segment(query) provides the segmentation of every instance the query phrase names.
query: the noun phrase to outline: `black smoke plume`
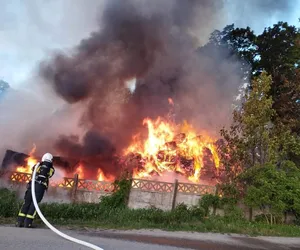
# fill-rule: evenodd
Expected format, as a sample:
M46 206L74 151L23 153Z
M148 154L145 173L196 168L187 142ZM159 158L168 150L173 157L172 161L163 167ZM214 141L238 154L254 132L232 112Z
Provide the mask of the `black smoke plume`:
M109 0L102 16L99 20L99 29L85 39L69 54L58 53L51 59L42 63L40 67L40 74L62 99L71 104L80 103L86 108L80 124L87 132L82 140L78 137L62 135L55 144L55 148L62 154L88 159L95 164L101 164L102 158L107 163L115 153L122 153L122 149L128 145L132 136L140 130L143 117L155 118L166 115L170 107L167 98L172 98L175 103L175 110L177 121L188 120L198 127L211 131L220 127L227 121L230 114L230 104L241 80L237 74L239 65L236 61L225 60L222 54L206 55L196 52L198 36L208 36L205 32L208 28L212 31L223 6L223 1L219 0L214 1L208 0L165 1L157 0L146 1L142 0ZM132 94L126 86L126 81L133 78L137 79L135 90ZM113 168L108 172L116 171L113 167L105 164L109 168Z

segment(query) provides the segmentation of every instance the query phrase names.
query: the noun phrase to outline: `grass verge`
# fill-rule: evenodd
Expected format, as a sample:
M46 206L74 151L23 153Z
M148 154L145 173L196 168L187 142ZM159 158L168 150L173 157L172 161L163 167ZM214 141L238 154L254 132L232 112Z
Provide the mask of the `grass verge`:
M279 224L275 225L271 225L259 222L250 222L244 219L236 212L223 217L217 216L204 217L205 212L200 206L188 208L184 205L179 205L172 211L163 211L155 208L147 209L137 209L135 210L124 207L120 208L112 208L98 204L61 204L53 203L49 204L43 203L39 206L44 215L53 225L67 227L71 229L93 228L110 229L159 229L171 231L215 232L216 233L231 233L244 234L254 236L260 235L265 236L275 236L300 237L300 226ZM8 190L0 190L0 224L14 224L20 205L15 193ZM43 225L42 221L37 218L35 224Z

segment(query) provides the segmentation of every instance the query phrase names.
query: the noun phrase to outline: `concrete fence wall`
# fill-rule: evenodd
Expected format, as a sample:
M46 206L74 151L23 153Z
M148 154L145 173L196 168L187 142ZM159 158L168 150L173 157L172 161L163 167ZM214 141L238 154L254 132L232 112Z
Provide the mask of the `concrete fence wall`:
M213 186L201 185L185 183L181 183L176 180L174 183L153 181L136 179L133 179L129 196L128 207L135 209L156 207L166 211L174 209L178 204L183 203L189 206L196 205L204 194L215 194L217 189ZM90 180L78 179L78 175L75 175L74 178L64 178L62 182L58 183L50 182L50 186L47 193L44 197L43 202L78 203L84 202L95 203L99 202L102 196L110 195L115 191L115 187L113 183L109 182ZM23 197L25 193L26 185L31 179L31 174L13 172L6 175L6 178L0 178L0 187L4 186L17 191L20 197ZM260 210L252 210L240 202L238 206L242 209L245 218L252 220L257 215L263 214ZM293 214L285 214L285 223L292 223L295 218ZM225 212L221 209L217 209L216 214L223 216Z
M189 206L196 205L204 194L209 193L213 194L216 192L216 188L212 186L184 183L179 183L177 180L173 183L134 179L133 179L130 192L128 204L129 207L134 209L155 207L165 210L170 210L174 208L180 203L184 203ZM74 178L64 178L62 182L58 183L50 182L50 186L46 195L43 201L46 202L88 202L92 203L99 202L101 197L104 196L110 195L115 191L115 187L113 183L109 182L90 180L78 179L78 175L75 175ZM10 174L8 179L12 189L16 190L21 194L25 191L26 185L30 180L31 176L30 174L14 172Z

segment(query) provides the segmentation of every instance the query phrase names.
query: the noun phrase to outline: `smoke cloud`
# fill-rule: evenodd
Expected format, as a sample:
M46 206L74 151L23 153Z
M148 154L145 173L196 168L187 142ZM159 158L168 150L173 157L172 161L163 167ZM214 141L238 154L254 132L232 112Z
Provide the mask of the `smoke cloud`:
M91 1L88 2L77 0L70 2L53 1L48 3L31 1L25 8L30 14L30 19L27 24L37 35L29 39L13 39L7 42L12 50L17 42L28 45L30 55L40 54L31 58L34 62L43 54L33 48L53 49L59 47L69 47L48 56L39 65L38 76L34 76L24 88L30 87L30 91L11 91L0 103L1 126L0 135L3 141L2 147L28 153L35 142L39 156L46 151L72 158L80 158L92 167L100 163L105 173L117 172L116 166L110 164L114 155L120 153L129 143L133 134L141 130L142 119L146 117L155 118L166 115L170 109L168 98L172 98L175 104L173 108L177 122L188 120L196 127L217 136L219 129L230 121L232 102L241 82L239 73L240 63L234 58L229 60L224 52L201 46L205 44L211 32L227 24L226 13L230 4L223 0L212 1L208 0L165 1L127 0ZM62 19L44 18L50 14L35 11L52 7L53 12L61 8L67 15ZM127 81L136 79L133 93L127 88ZM257 13L265 7L258 3L250 6ZM243 4L230 1L234 7ZM34 30L29 24L35 24ZM55 45L46 47L50 43ZM43 41L42 36L48 39Z
M239 63L235 60L229 61L224 59L224 55L215 52L213 56L196 50L199 41L195 39L196 32L203 30L203 37L208 35L207 30L212 31L215 24L218 20L223 7L223 2L206 0L198 1L159 1L116 0L107 2L102 16L99 20L99 30L92 33L89 37L82 40L71 53L57 53L52 58L41 63L40 68L40 75L55 91L57 95L70 104L80 103L86 107L81 120L81 125L87 132L82 140L72 135L60 137L54 147L63 154L79 156L83 159L120 152L124 147L128 145L132 136L140 130L142 120L146 117L155 118L166 115L170 108L167 98L172 98L175 103L174 111L178 122L185 120L192 122L194 126L208 131L212 134L217 134L220 127L227 123L230 116L230 105L240 83L240 78L237 73L239 68ZM133 93L127 88L126 81L137 78L135 89ZM103 169L108 173L110 169Z

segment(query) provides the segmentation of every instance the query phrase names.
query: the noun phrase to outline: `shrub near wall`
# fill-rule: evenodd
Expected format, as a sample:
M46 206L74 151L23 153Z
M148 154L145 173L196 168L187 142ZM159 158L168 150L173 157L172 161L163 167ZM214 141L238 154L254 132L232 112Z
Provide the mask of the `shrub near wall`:
M0 215L3 217L14 217L17 215L18 211L20 208L20 202L18 199L17 193L6 188L1 188L0 191Z
M123 225L140 224L152 225L153 227L178 225L179 224L198 221L202 220L204 216L204 211L200 208L187 208L187 206L183 204L179 205L172 211L164 211L156 208L144 209L137 209L119 208L109 209L99 204L89 204L84 203L80 204L42 204L41 209L46 218L58 220L70 220L74 219L90 221L95 220L105 224L113 224L121 226Z

